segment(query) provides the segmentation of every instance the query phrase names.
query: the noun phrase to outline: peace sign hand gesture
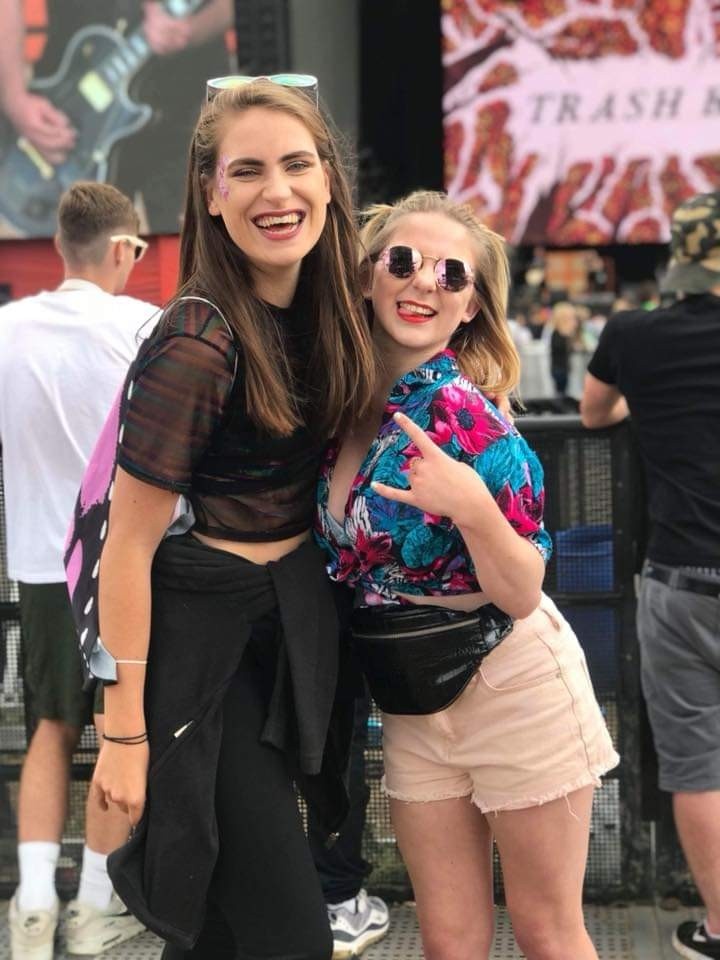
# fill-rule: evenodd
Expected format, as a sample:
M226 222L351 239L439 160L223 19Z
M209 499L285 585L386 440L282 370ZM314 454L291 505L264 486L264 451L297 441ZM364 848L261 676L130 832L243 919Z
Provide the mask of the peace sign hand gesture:
M408 474L410 488L406 490L397 488L378 482L371 482L372 489L386 498L411 505L425 513L448 517L459 526L476 518L483 499L491 496L482 479L470 466L450 457L432 440L430 436L404 414L396 413L394 419L420 452L420 456L413 457L410 462Z

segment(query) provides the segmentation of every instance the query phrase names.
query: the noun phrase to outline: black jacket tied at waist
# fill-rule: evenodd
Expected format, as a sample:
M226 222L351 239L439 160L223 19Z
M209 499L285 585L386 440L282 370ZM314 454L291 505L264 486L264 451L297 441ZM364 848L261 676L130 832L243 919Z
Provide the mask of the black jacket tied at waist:
M327 580L322 552L310 541L276 562L259 566L228 552L205 546L189 534L164 540L156 553L152 575L152 623L144 706L151 749L145 814L129 842L109 858L109 871L116 890L131 911L152 930L186 950L193 946L203 922L206 894L217 856L218 841L214 807L214 787L222 730L222 704L227 687L238 668L256 620L278 610L279 620L274 684L261 740L287 752L302 793L328 832L337 830L348 810L345 780L357 676L339 640L339 614L348 599Z

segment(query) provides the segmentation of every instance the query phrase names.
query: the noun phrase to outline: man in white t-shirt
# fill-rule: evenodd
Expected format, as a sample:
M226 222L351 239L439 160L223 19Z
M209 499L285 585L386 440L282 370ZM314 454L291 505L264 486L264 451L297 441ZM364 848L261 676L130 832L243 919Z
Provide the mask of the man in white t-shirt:
M63 549L83 471L115 396L136 353L140 331L158 310L152 305L120 294L147 244L136 236L139 222L131 201L111 185L78 182L64 194L59 205L56 248L64 263L65 279L57 290L28 297L0 308L0 437L6 514L8 575L19 582L25 688L31 715L37 723L21 774L18 805L18 851L20 883L10 906L12 960L52 960L59 908L54 876L66 812L71 759L83 726L93 718L92 696L83 692L79 653L65 580ZM86 809L86 841L78 898L69 905L65 926L68 953L95 954L134 935L142 929L114 894L105 866L106 855L126 840L128 823L122 812L103 812L91 796ZM101 731L103 717L95 716Z

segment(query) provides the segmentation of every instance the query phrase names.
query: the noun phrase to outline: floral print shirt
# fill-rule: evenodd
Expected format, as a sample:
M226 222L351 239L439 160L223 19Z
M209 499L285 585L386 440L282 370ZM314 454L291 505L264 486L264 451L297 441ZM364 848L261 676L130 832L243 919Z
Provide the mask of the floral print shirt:
M385 498L370 487L372 480L407 489L409 461L420 452L391 417L399 410L421 427L447 454L472 466L486 484L505 516L519 535L528 538L548 562L553 546L542 522L544 496L542 468L534 451L477 387L461 374L454 352L448 348L396 381L386 404L380 428L351 486L342 526L327 511L329 485L339 449L337 442L329 446L320 475L315 536L329 556L328 571L331 578L357 588L361 605L403 604L398 593L422 596L451 595L481 591L470 555L458 530L448 518L426 514L412 506Z

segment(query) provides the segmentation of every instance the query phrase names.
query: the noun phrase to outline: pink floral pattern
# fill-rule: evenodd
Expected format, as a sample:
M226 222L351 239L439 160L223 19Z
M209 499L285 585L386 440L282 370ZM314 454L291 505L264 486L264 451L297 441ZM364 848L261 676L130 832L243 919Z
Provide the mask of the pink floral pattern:
M420 452L391 417L399 410L411 418L448 454L471 465L483 479L507 519L519 535L529 539L547 561L553 546L542 522L544 497L542 468L534 452L482 393L460 373L454 353L449 348L400 379L391 390L380 428L351 487L342 526L329 516L327 508L328 490L338 450L337 443L328 448L319 483L316 538L329 554L328 570L331 578L358 587L363 605L404 603L399 593L430 596L462 594L481 590L472 562L458 530L448 518L423 513L411 506L384 498L370 487L374 480L405 489L410 460Z

